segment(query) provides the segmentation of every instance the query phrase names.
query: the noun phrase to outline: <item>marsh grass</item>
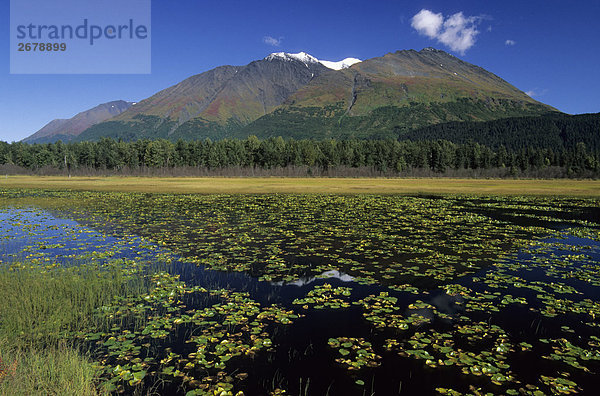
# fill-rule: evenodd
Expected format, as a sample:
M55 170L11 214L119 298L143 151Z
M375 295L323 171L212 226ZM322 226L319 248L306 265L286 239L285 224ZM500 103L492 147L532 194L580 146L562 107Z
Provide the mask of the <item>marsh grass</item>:
M97 331L109 325L94 315L97 308L110 303L117 296L126 296L141 293L147 290L143 277L133 275L116 265L103 267L91 265L45 269L31 263L17 264L0 264L0 353L2 373L0 377L0 395L97 395L96 385L99 374L81 345L64 342L71 333L93 329Z
M88 357L77 350L63 343L47 348L29 348L25 349L8 347L5 341L0 340L0 357L6 368L4 375L0 375L0 395L80 395L84 396L101 394L96 389L97 378L99 373Z
M128 275L118 268L104 269L85 265L78 267L64 268L60 267L47 270L41 270L35 266L22 265L18 267L12 264L11 268L4 267L0 269L0 334L9 343L20 346L41 346L54 344L69 332L81 331L93 327L101 326L94 313L97 308L111 302L115 296L126 296L144 291L144 280Z

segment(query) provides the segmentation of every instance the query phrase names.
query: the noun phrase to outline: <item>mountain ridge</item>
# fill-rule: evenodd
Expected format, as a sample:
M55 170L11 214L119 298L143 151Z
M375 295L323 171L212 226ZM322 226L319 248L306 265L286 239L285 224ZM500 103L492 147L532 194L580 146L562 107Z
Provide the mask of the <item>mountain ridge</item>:
M221 66L190 77L143 100L112 119L93 125L78 136L76 140L95 140L105 137L133 140L143 138L164 138L174 140L240 138L253 134L259 137L281 136L286 137L327 137L394 138L407 131L440 123L456 121L486 121L508 117L540 115L557 111L553 108L537 101L496 75L443 51L428 47L421 50L400 50L377 57L342 65L347 60L337 62L333 69L307 53L274 53L243 66Z
M81 112L69 119L56 119L51 121L35 133L22 140L27 143L47 143L54 142L58 140L69 141L73 139L90 127L94 125L109 119L127 110L134 103L121 100L117 100L98 105L90 109Z

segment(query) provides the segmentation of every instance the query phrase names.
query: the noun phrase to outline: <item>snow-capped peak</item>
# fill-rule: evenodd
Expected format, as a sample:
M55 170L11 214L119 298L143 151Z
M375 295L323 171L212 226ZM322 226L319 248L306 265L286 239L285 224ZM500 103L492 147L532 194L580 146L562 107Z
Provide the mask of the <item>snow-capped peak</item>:
M319 61L318 59L304 52L300 52L295 54L282 52L273 53L266 57L265 59L270 61L276 59L280 59L286 61L290 61L294 60L299 61L303 63L308 66L308 64L313 63L318 63Z
M354 64L362 62L360 59L354 58L346 58L346 59L339 61L335 62L329 61L321 61L319 62L328 68L335 70L339 70L348 68Z
M352 58L347 58L343 60L335 62L329 61L322 61L314 57L307 53L303 52L295 53L278 52L276 53L272 53L264 59L270 61L277 59L287 61L299 61L303 63L308 67L308 64L320 63L327 68L335 70L339 70L347 68L362 61L360 59Z

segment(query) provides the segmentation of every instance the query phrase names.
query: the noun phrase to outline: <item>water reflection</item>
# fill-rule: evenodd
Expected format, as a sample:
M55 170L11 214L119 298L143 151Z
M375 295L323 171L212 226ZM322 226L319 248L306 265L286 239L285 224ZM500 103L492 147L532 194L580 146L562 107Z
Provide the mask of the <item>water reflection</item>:
M318 275L311 277L301 277L300 279L290 282L281 281L275 282L270 282L271 285L276 286L293 286L302 287L310 284L317 281L325 279L336 279L342 282L353 282L356 278L344 273L337 270L330 270L322 273Z

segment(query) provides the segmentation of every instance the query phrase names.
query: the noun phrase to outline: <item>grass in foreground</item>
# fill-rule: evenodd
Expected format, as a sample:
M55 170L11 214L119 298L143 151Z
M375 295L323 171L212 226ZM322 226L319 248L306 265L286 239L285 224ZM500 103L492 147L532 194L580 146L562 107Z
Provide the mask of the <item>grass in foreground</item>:
M17 265L0 264L0 350L0 395L97 395L98 371L89 358L75 346L64 341L69 332L83 330L90 326L102 325L94 322L94 309L113 300L114 296L137 292L140 288L140 282L133 281L118 271L91 267L55 268L48 269L30 263Z
M36 348L21 349L17 348L6 348L6 344L0 340L0 395L21 395L25 396L34 395L79 395L86 396L99 394L96 388L97 370L87 357L76 350L63 344L56 346L42 349Z
M9 176L0 178L0 188L23 188L73 190L133 192L166 193L235 194L294 193L339 194L465 194L488 195L533 195L556 196L584 196L593 197L600 196L600 180L578 180L562 179L540 180L471 179L425 178L413 179L354 178L157 178L135 177L72 177Z
M5 265L0 271L0 338L17 347L32 347L54 345L65 337L65 333L79 331L96 325L94 317L95 309L111 302L118 295L129 295L141 286L117 269L109 270L90 267L56 268L44 270L36 266L21 265L20 268L13 265L8 269Z

